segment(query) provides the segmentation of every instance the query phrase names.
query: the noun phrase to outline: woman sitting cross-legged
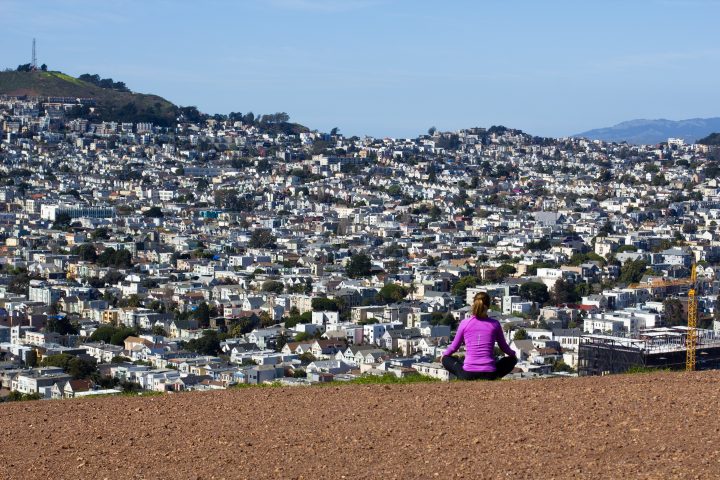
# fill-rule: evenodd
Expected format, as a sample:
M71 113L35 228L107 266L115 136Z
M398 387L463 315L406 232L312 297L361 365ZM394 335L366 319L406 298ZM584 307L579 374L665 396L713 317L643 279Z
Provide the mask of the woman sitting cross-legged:
M443 352L442 365L459 379L464 380L473 380L480 379L495 380L503 377L512 371L517 362L515 352L508 346L501 327L498 321L487 316L487 313L491 300L488 294L483 291L475 295L472 307L472 315L461 322L454 339L450 346ZM464 364L457 358L452 356L464 342L466 353ZM496 341L502 351L508 356L496 361L493 354Z

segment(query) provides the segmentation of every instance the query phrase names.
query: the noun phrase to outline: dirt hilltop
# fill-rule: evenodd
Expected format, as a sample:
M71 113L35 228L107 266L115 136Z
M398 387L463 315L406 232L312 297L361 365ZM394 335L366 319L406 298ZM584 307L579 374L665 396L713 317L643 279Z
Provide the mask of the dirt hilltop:
M140 398L107 398L1 404L0 479L160 479L245 479L280 478L284 479L565 478L718 478L720 474L720 388L720 371L691 373L666 373L524 381L276 388L256 388L206 393L190 393Z

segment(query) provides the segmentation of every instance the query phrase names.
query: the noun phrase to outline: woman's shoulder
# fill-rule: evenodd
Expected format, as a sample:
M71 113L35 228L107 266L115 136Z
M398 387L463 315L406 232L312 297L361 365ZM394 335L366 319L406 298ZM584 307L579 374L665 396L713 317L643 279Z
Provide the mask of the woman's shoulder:
M496 325L500 325L499 321L491 317L484 317L480 318L476 317L473 315L470 316L465 318L461 323L467 323L479 321L480 322L484 322L488 324Z

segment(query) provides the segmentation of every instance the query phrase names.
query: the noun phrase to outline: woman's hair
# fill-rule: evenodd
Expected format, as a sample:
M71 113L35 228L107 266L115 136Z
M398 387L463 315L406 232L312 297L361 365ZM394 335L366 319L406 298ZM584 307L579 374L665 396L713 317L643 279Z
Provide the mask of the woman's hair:
M485 292L478 292L474 297L474 299L471 311L473 315L477 318L484 318L487 316L487 312L491 303L491 299L489 295Z

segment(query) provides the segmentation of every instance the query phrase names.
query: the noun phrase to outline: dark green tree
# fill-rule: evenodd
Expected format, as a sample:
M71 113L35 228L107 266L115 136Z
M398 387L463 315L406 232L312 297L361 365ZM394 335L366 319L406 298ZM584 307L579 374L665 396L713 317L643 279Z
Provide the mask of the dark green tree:
M283 283L278 281L272 280L268 280L263 283L261 288L263 292L268 292L280 294L284 291L285 287Z
M274 248L275 246L276 238L269 229L260 228L253 231L249 242L249 246L253 248Z
M498 279L503 279L513 274L517 271L515 267L513 265L509 264L502 264L501 266L496 269L496 275Z
M138 334L135 329L128 327L121 327L115 331L110 338L110 343L114 345L118 345L120 346L124 345L124 342L127 337Z
M316 297L312 299L311 304L313 311L340 311L340 305L335 299L331 299L322 297Z
M52 316L48 318L45 327L46 332L56 333L60 335L75 335L78 333L78 329L73 325L67 317L60 317L60 318Z
M578 300L574 285L561 278L555 282L551 292L551 297L552 303L556 305L572 303Z
M85 261L93 263L97 260L97 253L95 248L92 244L86 243L81 244L72 248L70 253L73 255L77 255L81 261Z
M205 330L200 338L193 339L185 343L185 348L190 351L203 355L217 355L220 351L220 341L217 332L213 330Z
M391 303L398 302L404 299L409 293L408 289L400 285L394 283L390 283L382 287L377 295L382 303Z
M624 263L621 269L619 281L626 284L639 282L641 280L644 273L647 269L648 263L641 259L629 260Z
M465 296L468 288L475 287L479 282L479 278L472 276L466 276L459 279L452 285L451 290L452 294L458 296Z
M61 368L75 379L88 378L96 371L96 362L93 360L82 358L67 354L56 354L46 356L41 363L41 366L46 367L50 366Z
M143 213L144 217L149 218L162 218L164 217L164 213L163 213L161 208L157 206L154 206Z
M513 340L517 341L522 340L526 340L530 338L526 330L522 328L520 328L514 332Z
M211 316L210 307L206 302L201 302L197 307L192 313L193 318L197 320L201 328L207 328L209 325L209 321Z
M537 303L541 305L547 302L550 297L547 287L543 282L528 282L521 285L519 291L521 297L529 301Z
M68 214L64 212L57 214L54 222L52 228L56 230L63 230L68 228L72 221L72 217Z
M372 266L370 257L366 253L362 252L360 253L352 254L346 266L346 273L349 277L354 278L364 277L370 275Z
M687 316L684 310L682 302L675 298L668 298L663 301L663 316L665 325L670 326L676 326L687 325Z

